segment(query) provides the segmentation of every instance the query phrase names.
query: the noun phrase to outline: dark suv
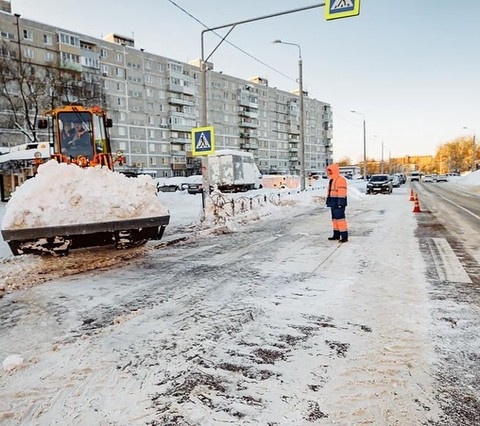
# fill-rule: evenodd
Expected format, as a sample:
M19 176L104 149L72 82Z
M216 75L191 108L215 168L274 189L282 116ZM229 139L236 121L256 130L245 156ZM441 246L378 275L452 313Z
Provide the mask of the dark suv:
M392 192L393 185L389 175L387 174L372 174L368 182L366 192L368 194L384 193L391 194Z

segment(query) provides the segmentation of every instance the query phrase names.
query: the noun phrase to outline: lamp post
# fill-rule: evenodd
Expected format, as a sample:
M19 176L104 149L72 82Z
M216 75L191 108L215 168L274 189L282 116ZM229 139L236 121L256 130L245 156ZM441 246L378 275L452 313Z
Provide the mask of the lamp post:
M350 111L353 113L358 114L362 116L363 120L363 147L364 167L364 171L363 175L365 183L367 179L367 164L366 143L366 123L365 116L363 113L353 110Z
M303 67L301 51L301 47L299 44L287 42L280 40L275 40L271 42L277 44L282 44L294 46L298 47L298 60L299 76L298 80L299 88L300 112L300 175L301 191L305 191L305 137L304 114L304 103L303 80Z
M20 34L19 19L21 15L17 13L14 14L14 15L16 19L17 33L17 40L19 55L19 65L21 71L22 65L22 60L21 41Z
M474 172L476 169L475 165L476 153L476 149L475 134L474 130L467 127L463 127L463 129L469 130L473 132L472 141L472 149L471 168L471 172Z

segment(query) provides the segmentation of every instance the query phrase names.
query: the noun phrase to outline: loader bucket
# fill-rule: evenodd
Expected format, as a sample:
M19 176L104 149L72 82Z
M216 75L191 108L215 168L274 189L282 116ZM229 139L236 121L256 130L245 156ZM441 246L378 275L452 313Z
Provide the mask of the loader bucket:
M170 219L169 215L114 221L108 222L67 225L19 229L2 229L2 235L14 255L37 254L68 255L70 250L91 247L111 245L119 249L123 249L138 246L145 243L149 240L160 240Z

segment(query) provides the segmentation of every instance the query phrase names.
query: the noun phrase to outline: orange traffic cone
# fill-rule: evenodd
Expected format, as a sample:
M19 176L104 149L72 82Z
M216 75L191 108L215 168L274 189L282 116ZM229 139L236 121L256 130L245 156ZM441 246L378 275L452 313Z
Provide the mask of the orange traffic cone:
M415 193L414 200L415 202L413 212L416 213L420 213L421 211L419 204L418 197L417 193L416 195Z
M415 196L412 188L410 192L410 197L409 201L415 201Z

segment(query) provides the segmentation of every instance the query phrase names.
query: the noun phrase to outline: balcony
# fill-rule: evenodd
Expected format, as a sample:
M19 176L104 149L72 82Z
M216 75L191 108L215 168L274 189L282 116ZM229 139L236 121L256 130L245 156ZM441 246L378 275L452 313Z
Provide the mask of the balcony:
M255 141L249 140L251 141L240 142L240 147L241 149L250 150L258 150L258 143Z
M259 121L255 119L251 119L243 118L240 121L239 125L240 127L249 128L258 128L259 126Z
M258 133L254 131L248 131L246 132L241 132L240 134L240 138L245 139L257 139L258 137Z
M243 109L239 111L239 116L249 118L256 119L259 117L259 113L258 110L253 110Z
M185 86L177 84L172 84L172 83L167 86L167 90L171 92L180 93L188 93L185 91L186 87ZM190 93L193 94L193 93L194 92Z
M183 158L186 157L186 151L178 150L172 150L170 154L171 154L171 157L179 157Z
M191 143L191 139L189 138L178 138L170 137L169 140L170 143L173 144L189 144Z
M191 132L193 126L172 123L168 125L168 128L172 131Z
M176 95L178 96L172 96L167 98L168 103L172 105L191 106L195 106L195 102L194 102L193 98L188 97L180 95Z
M179 171L186 170L186 164L184 163L172 163L171 165L171 169L174 171Z

